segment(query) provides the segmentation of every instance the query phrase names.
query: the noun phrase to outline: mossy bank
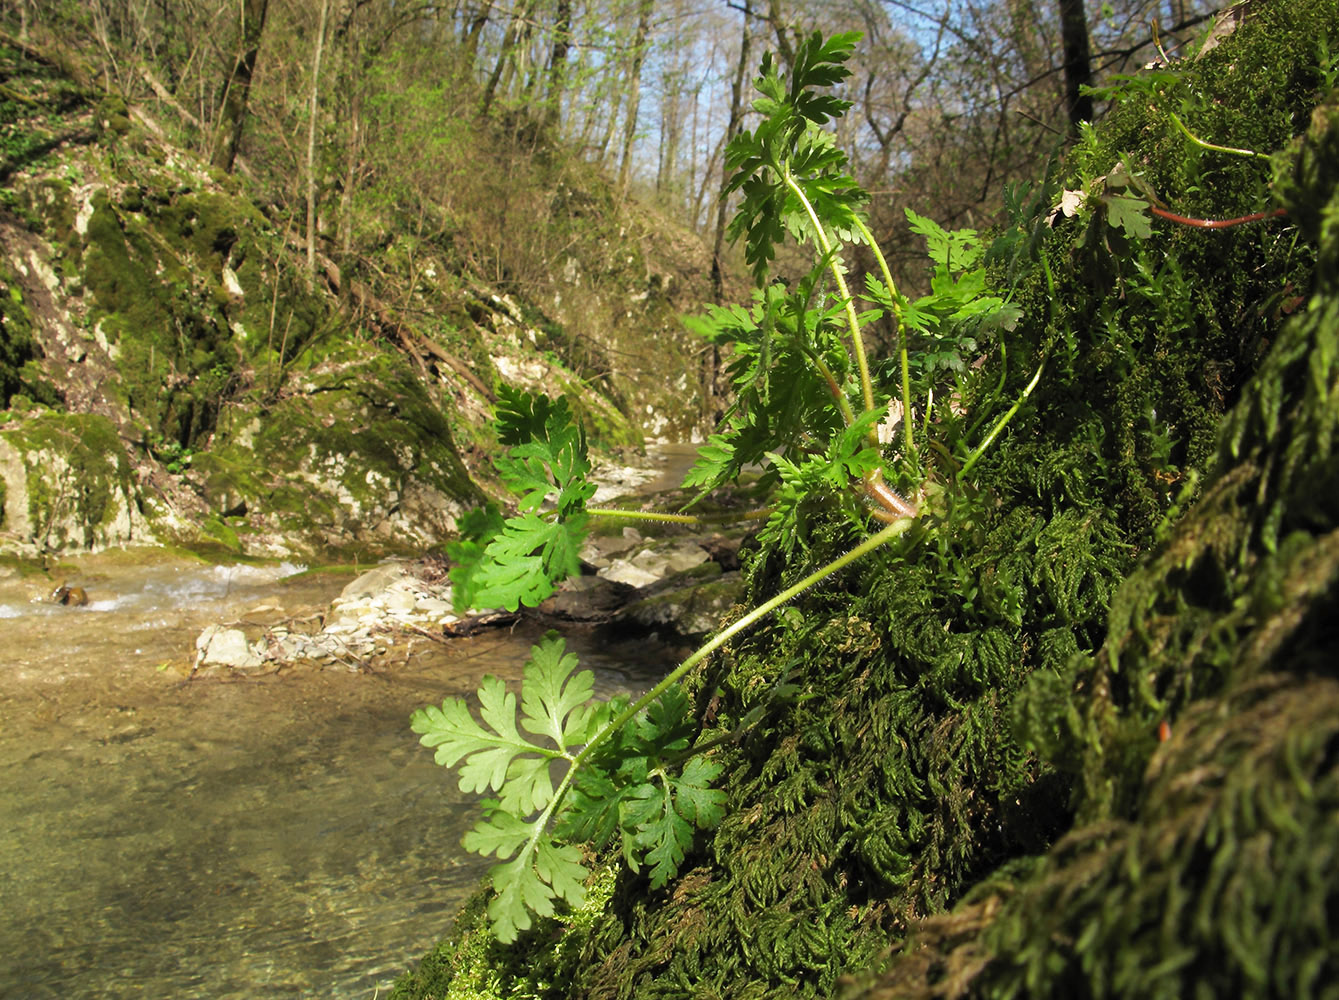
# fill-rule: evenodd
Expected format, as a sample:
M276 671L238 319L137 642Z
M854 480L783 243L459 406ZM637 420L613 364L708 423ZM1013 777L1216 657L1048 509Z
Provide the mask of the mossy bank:
M6 549L29 557L150 539L249 556L310 555L357 557L423 549L451 535L457 515L488 491L492 399L499 381L572 397L596 444L614 450L641 449L646 431L687 435L700 417L687 341L675 318L690 293L680 275L698 270L692 246L650 260L618 203L583 192L603 182L594 173L545 167L538 156L516 197L550 200L549 222L570 235L559 270L524 293L488 283L450 243L386 241L354 271L321 251L309 258L288 220L265 203L262 183L218 172L173 142L154 112L70 79L40 49L13 41L0 46L0 62L11 85L0 105L5 190L0 213L0 431L4 442L5 496L0 536ZM656 378L646 378L621 339L635 335ZM391 206L374 222L388 233L406 228Z
M1013 203L1012 224L995 235L996 278L1025 310L1005 357L990 357L984 385L1009 391L963 402L973 423L1016 398L1041 361L1046 365L1037 389L968 483L945 461L935 474L954 501L845 574L814 589L690 677L705 741L719 739L729 812L660 892L610 854L590 911L542 923L510 948L491 941L478 903L463 911L452 937L397 985L397 998L500 997L1290 996L1323 994L1337 979L1326 923L1339 891L1330 857L1336 829L1334 623L1339 331L1334 62L1318 40L1339 21L1337 2L1259 3L1211 53L1130 85L1109 118L1082 139L1059 174ZM753 604L775 593L854 542L818 509L799 558L756 548L744 558ZM1185 216L1225 220L1282 206L1288 217L1227 229L1124 223L1101 185L1126 168ZM1169 111L1197 136L1266 156L1215 154L1189 141ZM1059 211L1064 191L1089 193L1072 218ZM762 718L728 739L749 714Z

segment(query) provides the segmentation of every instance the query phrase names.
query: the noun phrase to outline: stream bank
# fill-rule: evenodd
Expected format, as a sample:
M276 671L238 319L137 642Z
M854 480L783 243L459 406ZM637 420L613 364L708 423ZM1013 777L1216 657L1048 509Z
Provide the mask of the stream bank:
M1212 52L1131 82L1118 106L1012 216L989 248L1021 313L1004 350L987 357L965 421L944 417L924 429L936 498L903 536L804 593L683 679L702 747L713 755L728 806L663 886L624 862L616 839L597 860L587 907L542 920L510 945L490 937L484 892L466 908L455 932L397 985L397 1000L468 996L674 1000L683 996L956 1000L972 997L1322 996L1339 977L1333 927L1339 880L1333 862L1339 786L1334 620L1339 584L1339 100L1330 52L1315 44L1339 19L1335 0L1280 0L1234 7ZM755 552L746 567L748 602L757 605L849 550L861 534L820 512L789 546ZM1233 220L1278 205L1258 226L1131 225L1132 197L1105 194L1124 169L1198 219ZM1190 143L1185 130L1265 154L1231 160ZM967 430L1009 424L983 452ZM1071 216L1052 208L1077 195L1081 209Z

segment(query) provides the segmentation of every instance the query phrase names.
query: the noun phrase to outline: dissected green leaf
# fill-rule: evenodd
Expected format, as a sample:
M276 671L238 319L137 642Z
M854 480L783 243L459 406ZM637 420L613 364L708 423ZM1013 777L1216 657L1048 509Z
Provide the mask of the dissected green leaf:
M1106 206L1108 222L1114 228L1122 229L1129 238L1137 240L1149 239L1152 235L1152 228L1148 213L1148 202L1140 198L1123 195L1108 194L1102 197Z
M552 796L548 762L562 752L534 745L520 735L516 728L516 698L497 677L484 677L479 689L480 715L488 729L475 722L463 698L447 698L440 707L430 706L415 712L411 718L411 726L425 746L436 747L435 759L439 765L451 766L464 759L458 771L461 791L473 793L501 791L501 808L522 817L540 809Z
M506 526L497 504L489 503L485 506L467 512L458 520L459 539L447 543L446 552L453 564L449 574L453 584L452 599L456 609L467 609L477 605L478 572L485 564L485 553L488 545Z
M937 264L954 271L960 271L975 267L984 252L983 244L977 232L969 229L950 231L945 230L930 218L920 215L909 208L904 208L912 231L925 237L929 256Z
M587 669L572 674L579 662L575 654L565 653L565 640L557 639L536 646L524 671L521 726L529 732L550 738L559 750L585 742L591 737L589 726L593 712L587 705L594 695L594 674Z
M464 699L452 698L415 712L410 723L425 745L437 747L436 760L447 767L460 761L460 787L467 792L499 791L499 797L481 802L485 815L463 838L463 846L471 852L503 859L490 870L496 896L488 907L497 939L507 942L532 925L532 915L552 916L556 898L578 906L584 898L585 870L579 848L556 843L546 828L563 804L556 801L549 766L558 757L571 761L578 750L608 724L611 710L622 703L592 705L593 675L589 670L577 671L577 657L566 652L564 640L551 634L533 648L525 669L520 702L522 728L554 744L553 748L529 742L517 729L517 699L497 677L484 677L478 692L480 722L472 716Z
M502 809L498 800L485 800L481 805L488 812L488 816L463 836L462 843L466 850L485 856L495 855L500 858L506 858L516 853L530 838L534 830L535 823L525 821Z
M596 490L588 478L591 469L585 438L565 399L554 400L503 386L497 408L500 440L512 447L493 463L506 486L518 496L519 515L505 520L493 504L461 519L462 540L448 545L448 553L457 564L452 573L456 608L534 606L551 594L556 584L580 571L579 552L586 533L585 505Z
M495 895L488 905L488 912L492 931L497 940L505 944L514 943L521 931L528 930L533 924L532 913L542 917L552 916L554 912L553 902L555 895L536 872L531 855L528 851L511 862L495 866L489 870Z
M696 829L709 829L718 824L724 813L726 794L708 786L720 774L720 764L703 757L692 757L677 778L661 771L656 774L660 784L645 783L633 789L626 803L624 817L624 854L635 871L641 862L650 865L649 875L652 888L662 888L677 872L691 846Z
M721 774L722 766L712 758L697 756L687 760L679 779L675 784L676 804L679 813L701 831L713 829L723 819L727 800L726 793L710 786Z
M503 607L514 612L519 605L536 606L553 592L556 583L580 572L580 550L585 538L587 517L583 514L570 517L564 521L546 519L535 513L528 513L505 520L503 531L488 544L481 566L473 574L476 605L484 607Z

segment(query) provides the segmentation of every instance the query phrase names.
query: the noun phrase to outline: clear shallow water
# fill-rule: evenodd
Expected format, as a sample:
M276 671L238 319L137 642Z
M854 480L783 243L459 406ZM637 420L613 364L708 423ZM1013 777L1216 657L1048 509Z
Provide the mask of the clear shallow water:
M495 632L445 645L417 638L378 675L301 671L230 683L186 680L199 629L268 604L296 617L323 607L351 578L339 575L279 583L274 572L221 579L213 567L157 563L154 567L94 566L72 582L86 587L91 605L76 610L28 603L44 586L0 579L0 608L14 608L0 629L0 997L370 998L416 961L448 930L454 910L479 881L487 862L462 855L458 839L473 822L464 797L408 728L408 714L420 705L473 691L484 672L518 679L535 631ZM574 635L568 642L596 672L601 693L636 689L669 665L670 656L637 644L627 661Z

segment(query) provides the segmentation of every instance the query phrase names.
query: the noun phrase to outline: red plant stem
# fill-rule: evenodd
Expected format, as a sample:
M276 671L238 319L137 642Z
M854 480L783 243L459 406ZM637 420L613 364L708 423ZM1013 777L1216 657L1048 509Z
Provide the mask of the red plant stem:
M916 508L883 482L882 470L874 470L864 481L865 492L876 505L871 512L878 519L887 523L892 523L898 520L917 517Z
M1185 217L1160 208L1150 205L1150 209L1155 215L1183 225L1207 229L1220 229L1287 215L1286 209L1280 208L1271 211L1255 213L1240 217L1223 220L1211 220Z

